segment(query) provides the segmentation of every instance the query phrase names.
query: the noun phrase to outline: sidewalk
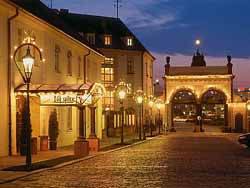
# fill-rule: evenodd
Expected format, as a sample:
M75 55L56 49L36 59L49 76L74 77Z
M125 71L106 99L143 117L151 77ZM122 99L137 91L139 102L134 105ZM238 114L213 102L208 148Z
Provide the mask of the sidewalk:
M0 157L0 184L4 182L24 176L44 170L44 169L37 170L32 172L19 171L2 171L3 169L8 167L15 166L24 165L25 163L26 157L17 155L15 156ZM32 163L44 161L64 157L68 157L73 156L74 152L73 151L73 146L69 146L65 147L59 148L55 151L50 151L52 150L39 152L38 153L37 155L32 155ZM111 138L106 138L100 141L100 145L101 149L100 152L91 152L89 156L87 157L92 157L99 154L103 153L106 151L121 147L121 145L119 145L120 141L120 137L109 137ZM124 143L138 142L138 136L136 135L131 135L129 136L125 136L124 139ZM82 158L78 160L85 159L83 158Z

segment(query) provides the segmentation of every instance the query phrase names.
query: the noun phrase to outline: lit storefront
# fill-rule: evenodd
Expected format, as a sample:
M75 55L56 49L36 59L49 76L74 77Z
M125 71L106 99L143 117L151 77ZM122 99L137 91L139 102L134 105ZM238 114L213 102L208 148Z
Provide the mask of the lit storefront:
M100 118L102 111L102 102L101 98L105 92L105 88L101 84L97 83L92 84L89 83L85 84L63 84L59 85L37 84L30 85L31 99L30 98L31 112L32 137L36 137L38 142L37 145L39 150L46 150L43 145L44 139L41 143L41 138L45 139L49 137L49 120L52 113L56 111L58 124L58 131L57 146L60 147L73 145L79 135L80 125L80 108L84 108L83 122L84 126L84 137L88 138L94 133L90 131L93 125L97 138L102 139L102 122ZM17 130L16 134L17 140L16 144L19 152L20 144L21 131L23 123L22 122L22 114L25 97L26 88L24 84L15 89L16 94L17 112ZM94 107L94 111L90 109ZM95 117L94 121L91 117ZM94 116L90 113L95 113Z

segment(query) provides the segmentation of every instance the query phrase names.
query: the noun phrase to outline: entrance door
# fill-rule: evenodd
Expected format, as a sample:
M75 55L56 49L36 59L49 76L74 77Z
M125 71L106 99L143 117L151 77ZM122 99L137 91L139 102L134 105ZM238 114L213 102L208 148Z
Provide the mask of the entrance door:
M235 117L235 130L238 134L239 133L243 132L243 115L240 113L238 113Z

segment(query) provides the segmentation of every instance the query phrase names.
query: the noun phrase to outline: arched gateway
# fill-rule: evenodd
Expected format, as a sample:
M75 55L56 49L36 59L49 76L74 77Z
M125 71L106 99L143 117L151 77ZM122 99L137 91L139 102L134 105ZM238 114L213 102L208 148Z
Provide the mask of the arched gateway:
M226 130L230 129L229 124L230 118L228 118L228 104L233 101L233 79L231 57L227 56L227 64L224 66L207 66L203 55L197 50L193 57L191 66L187 67L176 67L170 66L170 57L167 57L167 62L165 66L165 104L166 106L165 123L173 132L175 129L175 121L179 119L192 122L196 131L201 131L202 124L216 124L222 127ZM201 120L198 120L197 116L201 116Z

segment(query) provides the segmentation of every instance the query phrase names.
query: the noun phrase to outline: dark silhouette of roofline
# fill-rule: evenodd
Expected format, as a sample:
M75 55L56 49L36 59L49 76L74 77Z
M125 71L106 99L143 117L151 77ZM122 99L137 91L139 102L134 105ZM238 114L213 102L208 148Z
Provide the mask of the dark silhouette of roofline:
M99 50L92 45L90 44L69 25L64 21L63 20L54 9L49 8L43 3L39 0L5 0L6 2L10 4L26 11L36 17L55 27L76 40L89 48L97 53L101 55L103 55Z

